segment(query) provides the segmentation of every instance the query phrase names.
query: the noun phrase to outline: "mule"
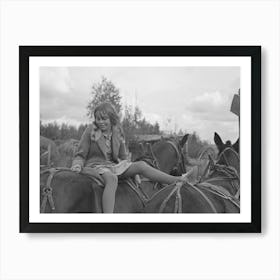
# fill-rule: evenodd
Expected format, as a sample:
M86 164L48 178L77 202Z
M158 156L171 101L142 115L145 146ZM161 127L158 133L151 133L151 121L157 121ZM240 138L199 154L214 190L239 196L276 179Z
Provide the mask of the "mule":
M240 162L239 155L237 151L239 151L239 138L233 146L229 140L224 144L220 136L215 132L214 136L214 140L218 150L218 158L215 164L212 157L208 154L208 160L206 160L202 166L202 168L198 167L202 171L201 173L197 172L196 181L201 182L207 180L211 180L213 183L224 186L231 194L235 194L239 188L239 184Z
M237 153L231 148L226 148L220 155L216 163L215 164L211 157L209 161L208 169L204 177L201 178L200 183L213 185L222 187L231 195L236 196L234 197L239 198L240 187L239 164L239 157Z
M98 184L84 174L78 174L73 172L66 168L56 169L42 171L40 180L41 184L40 192L41 212L64 213L102 213L102 199L103 187ZM149 199L158 189L154 187L157 182L143 182L138 188L132 180L120 181L116 193L115 208L114 213L140 213L144 211L145 204ZM180 148L184 145L187 138L187 136L178 143L163 140L154 147L151 157L164 172L183 172L183 163L181 160ZM159 154L165 152L164 156Z
M60 158L60 154L58 149L54 141L43 136L40 136L40 165L45 166L49 166L56 165L59 158Z
M181 140L177 141L176 139L172 140L166 140L162 139L161 141L154 144L152 148L153 157L157 159L158 163L158 168L164 172L175 176L179 176L186 173L186 160L182 149L187 141L190 134L185 134Z
M218 158L215 164L213 160L210 156L209 161L207 168L204 173L204 176L199 180L211 184L220 186L227 190L230 194L236 196L234 197L239 198L240 186L240 160L238 152L239 150L239 138L232 146L230 141L227 141L225 145L220 137L215 131L214 140L219 152Z
M158 169L168 174L175 176L180 176L186 173L186 167L185 163L186 161L185 156L183 152L183 148L188 139L189 134L185 134L181 139L162 139L152 145L148 144L141 149L144 151L144 154L136 160L140 160L144 161L153 167ZM141 183L141 188L144 194L150 199L156 192L165 186L157 182L153 182L146 178L142 178Z
M158 191L148 202L145 207L145 212L148 213L217 213L239 213L240 211L239 202L230 196L226 196L225 194L209 188L202 185L195 185L188 183L179 183L177 184L169 185Z
M40 208L41 213L102 213L102 197L103 189L102 185L86 175L73 172L69 169L63 168L64 169L48 170L41 174L40 194L41 210ZM142 212L146 197L132 187L127 183L121 181L116 192L116 197L115 212L122 213L133 213ZM46 184L50 176L54 176L50 185ZM49 172L56 172L52 174Z
M224 146L224 149L220 151L220 154L216 163L215 164L211 157L202 177L199 182L191 183L179 184L165 187L152 196L145 207L145 212L150 213L158 212L161 213L240 213L239 194L239 157L236 151L232 148Z

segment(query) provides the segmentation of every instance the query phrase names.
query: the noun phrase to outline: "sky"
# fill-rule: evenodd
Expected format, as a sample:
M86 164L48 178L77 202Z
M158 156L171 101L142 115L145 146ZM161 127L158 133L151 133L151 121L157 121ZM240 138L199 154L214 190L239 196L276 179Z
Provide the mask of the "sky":
M92 85L101 81L102 75L110 80L119 89L123 104L140 107L144 117L152 123L158 122L162 131L181 131L191 133L196 131L202 140L206 140L213 143L214 132L218 132L224 140L230 140L234 142L239 136L239 130L238 117L230 111L232 99L240 87L240 67L202 67L197 67L40 67L40 118L43 123L49 122L66 123L76 125L90 122L87 113L86 107L91 98Z

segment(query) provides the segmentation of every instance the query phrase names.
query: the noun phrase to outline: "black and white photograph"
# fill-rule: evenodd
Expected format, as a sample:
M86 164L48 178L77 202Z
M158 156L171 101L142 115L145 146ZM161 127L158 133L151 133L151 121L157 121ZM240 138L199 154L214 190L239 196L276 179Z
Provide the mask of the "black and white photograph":
M41 67L40 72L40 159L41 213L81 213L85 212L106 213L240 213L239 200L240 188L239 173L239 113L240 67L101 67L97 68L85 67Z
M29 57L30 118L29 122L33 137L30 137L30 168L34 170L30 179L29 198L29 222L52 223L100 223L104 224L116 223L120 225L124 223L159 223L163 224L174 223L183 225L192 223L230 225L252 222L252 193L250 172L251 158L251 86L252 68L250 55L244 56L249 49L228 49L229 55L205 56L188 55L188 47L181 49L183 55L177 55L175 46L165 50L155 47L150 54L148 48L118 48L124 55L114 55L114 47L107 48L108 55L95 55L96 48L87 49L94 52L92 56L83 55L80 48L76 48L78 55L67 56L67 50L65 55ZM165 56L153 55L155 50L165 51ZM51 47L47 47L47 51L56 51ZM258 53L258 46L251 50ZM22 54L27 49L22 46Z

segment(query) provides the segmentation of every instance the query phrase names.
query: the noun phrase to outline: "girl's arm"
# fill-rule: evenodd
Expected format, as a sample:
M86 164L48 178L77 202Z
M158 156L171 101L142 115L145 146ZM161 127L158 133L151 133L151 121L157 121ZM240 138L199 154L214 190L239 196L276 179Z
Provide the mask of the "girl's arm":
M79 143L78 147L76 152L72 163L72 167L76 166L74 165L81 165L79 166L83 167L85 162L86 161L90 146L91 125L89 125L84 132Z
M124 160L128 159L128 154L126 149L124 137L121 137L120 140L120 144L119 155L119 159Z

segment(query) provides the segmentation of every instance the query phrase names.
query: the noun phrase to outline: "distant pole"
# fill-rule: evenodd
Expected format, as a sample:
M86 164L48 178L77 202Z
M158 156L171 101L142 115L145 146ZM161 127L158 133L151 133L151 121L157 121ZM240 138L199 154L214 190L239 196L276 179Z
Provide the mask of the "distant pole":
M239 135L240 133L240 87L238 90L238 94L235 94L233 97L233 99L231 105L230 111L236 115L238 116L239 126Z
M48 147L48 153L47 166L50 166L51 158L51 144L49 144Z

